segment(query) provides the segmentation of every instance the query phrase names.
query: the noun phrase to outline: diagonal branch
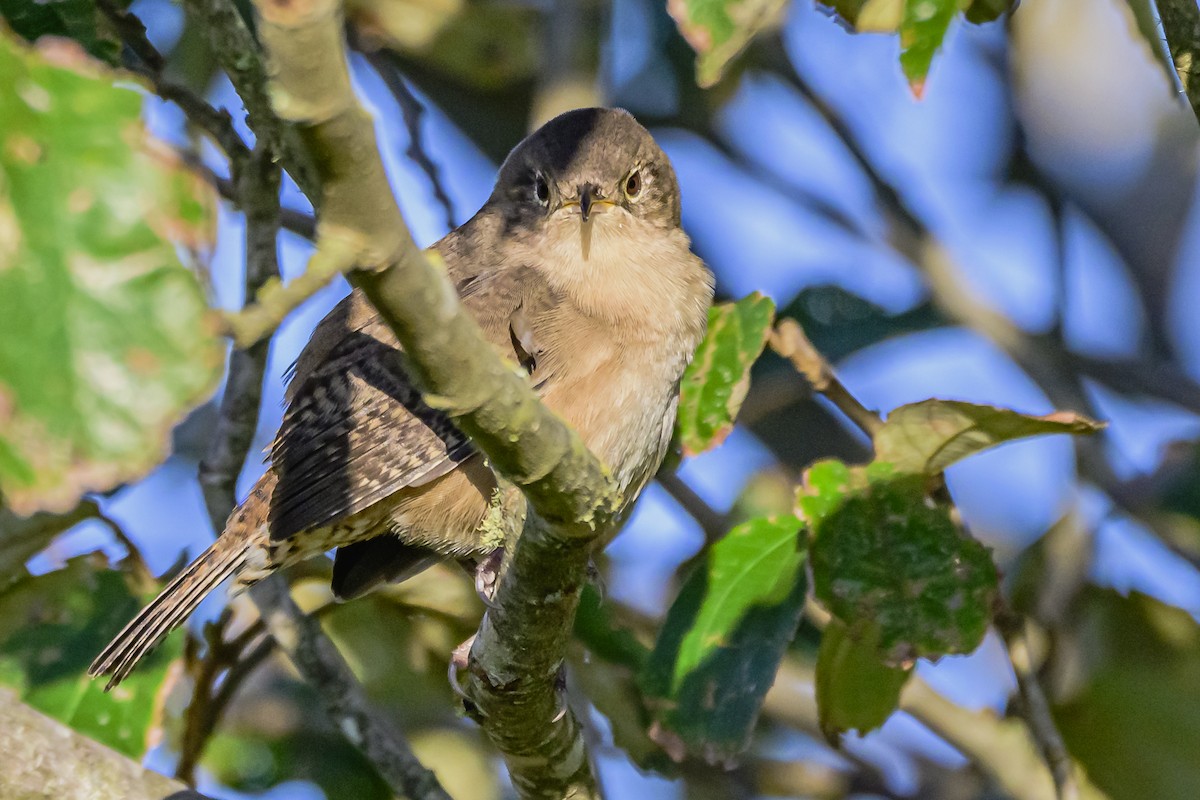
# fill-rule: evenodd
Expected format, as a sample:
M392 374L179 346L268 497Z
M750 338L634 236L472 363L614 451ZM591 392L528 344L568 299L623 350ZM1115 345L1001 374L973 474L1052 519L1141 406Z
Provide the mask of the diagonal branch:
M427 402L447 412L489 458L495 469L523 491L532 509L497 593L496 606L485 617L472 651L468 687L475 717L506 758L513 783L524 797L598 796L576 716L559 708L556 676L563 660L591 549L615 522L619 498L608 472L588 451L578 436L540 403L528 382L488 346L476 323L464 312L448 279L414 243L391 192L380 158L371 121L353 94L345 59L340 5L334 0L255 0L278 114L298 127L321 181L318 250L339 242L359 246L359 269L348 276L374 304L404 347Z

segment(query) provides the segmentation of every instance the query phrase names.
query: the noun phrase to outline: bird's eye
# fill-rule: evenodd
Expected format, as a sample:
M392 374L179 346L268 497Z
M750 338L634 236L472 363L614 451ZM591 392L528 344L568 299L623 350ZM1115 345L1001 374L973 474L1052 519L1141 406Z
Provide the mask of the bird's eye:
M542 174L538 173L535 177L534 186L534 196L539 205L544 207L549 205L550 192L547 180Z
M640 170L636 169L629 174L625 180L623 189L626 199L630 201L634 201L638 199L643 189L644 184Z

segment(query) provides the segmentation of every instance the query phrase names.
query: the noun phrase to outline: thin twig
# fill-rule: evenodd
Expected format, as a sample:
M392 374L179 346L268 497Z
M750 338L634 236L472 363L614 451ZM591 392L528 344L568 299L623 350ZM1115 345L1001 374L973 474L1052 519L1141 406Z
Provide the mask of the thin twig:
M792 364L808 381L813 389L826 397L869 437L873 438L883 426L883 421L877 413L864 406L838 379L832 367L815 348L799 324L790 319L782 319L770 333L768 341L773 350Z
M421 125L422 117L427 113L419 99L414 95L392 59L381 50L353 34L355 28L351 27L351 45L361 53L383 81L399 107L410 141L405 155L422 169L429 181L436 199L444 210L447 230L452 230L457 226L453 203L443 185L439 169L426 152Z

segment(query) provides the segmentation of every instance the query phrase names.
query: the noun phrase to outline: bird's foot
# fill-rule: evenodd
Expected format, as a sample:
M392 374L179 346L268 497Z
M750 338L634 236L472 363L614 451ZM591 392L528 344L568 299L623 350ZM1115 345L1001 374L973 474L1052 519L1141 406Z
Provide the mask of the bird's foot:
M474 576L476 593L488 609L495 607L495 595L498 588L501 567L504 554L503 548L497 548L480 560L476 566Z
M463 689L459 680L459 672L467 669L471 648L478 634L474 634L460 644L452 651L448 666L447 676L452 690L463 702L470 702L470 698Z

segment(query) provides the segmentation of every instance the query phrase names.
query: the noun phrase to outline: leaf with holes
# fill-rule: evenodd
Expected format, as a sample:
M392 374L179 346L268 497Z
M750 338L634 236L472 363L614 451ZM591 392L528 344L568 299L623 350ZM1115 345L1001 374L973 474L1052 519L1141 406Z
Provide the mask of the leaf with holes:
M787 4L786 0L668 0L668 12L675 20L680 33L696 53L696 81L702 87L710 87L718 82L729 64L749 43L754 36L765 28L780 21Z
M899 472L935 475L968 456L1013 440L1047 434L1093 434L1103 429L1105 425L1073 412L1058 412L1044 416L1027 415L1007 409L963 402L932 399L897 408L889 414L884 426L875 436L876 459L890 464Z
M682 379L676 431L687 455L698 454L719 445L729 433L749 387L750 370L765 345L774 316L774 304L771 299L756 292L737 302L719 304L709 309L707 333Z
M945 507L927 502L925 476L899 474L887 463L851 468L837 461L819 462L807 471L797 504L812 536L809 554L816 598L854 632L877 627L879 656L890 666L905 667L918 657L934 659L946 654L971 652L980 644L986 632L997 587L997 573L986 548L960 530Z
M761 704L800 621L805 595L804 554L798 518L788 515L775 518L759 518L739 525L709 550L705 562L690 575L669 611L656 645L639 679L657 721L651 734L678 761L687 754L698 755L710 763L730 763L748 744Z
M0 591L0 685L13 686L26 703L116 750L134 758L140 758L156 738L161 710L160 692L182 648L182 632L167 638L128 679L112 692L103 692L104 682L88 678L86 671L93 657L142 605L122 573L108 569L102 558L84 556L70 561L64 569L36 576L27 575Z
M206 247L212 238L212 190L163 146L151 141L140 120L142 96L66 41L31 50L0 33L0 152L0 494L18 515L72 509L84 492L107 489L145 474L166 455L172 426L211 391L219 378L223 349L197 277L180 262L179 250Z
M852 730L864 734L881 726L897 708L901 691L912 671L911 667L895 667L884 664L878 654L878 630L873 626L864 626L864 631L856 635L843 623L835 618L831 620L822 633L816 669L815 688L820 727L826 738L835 744L841 733Z

